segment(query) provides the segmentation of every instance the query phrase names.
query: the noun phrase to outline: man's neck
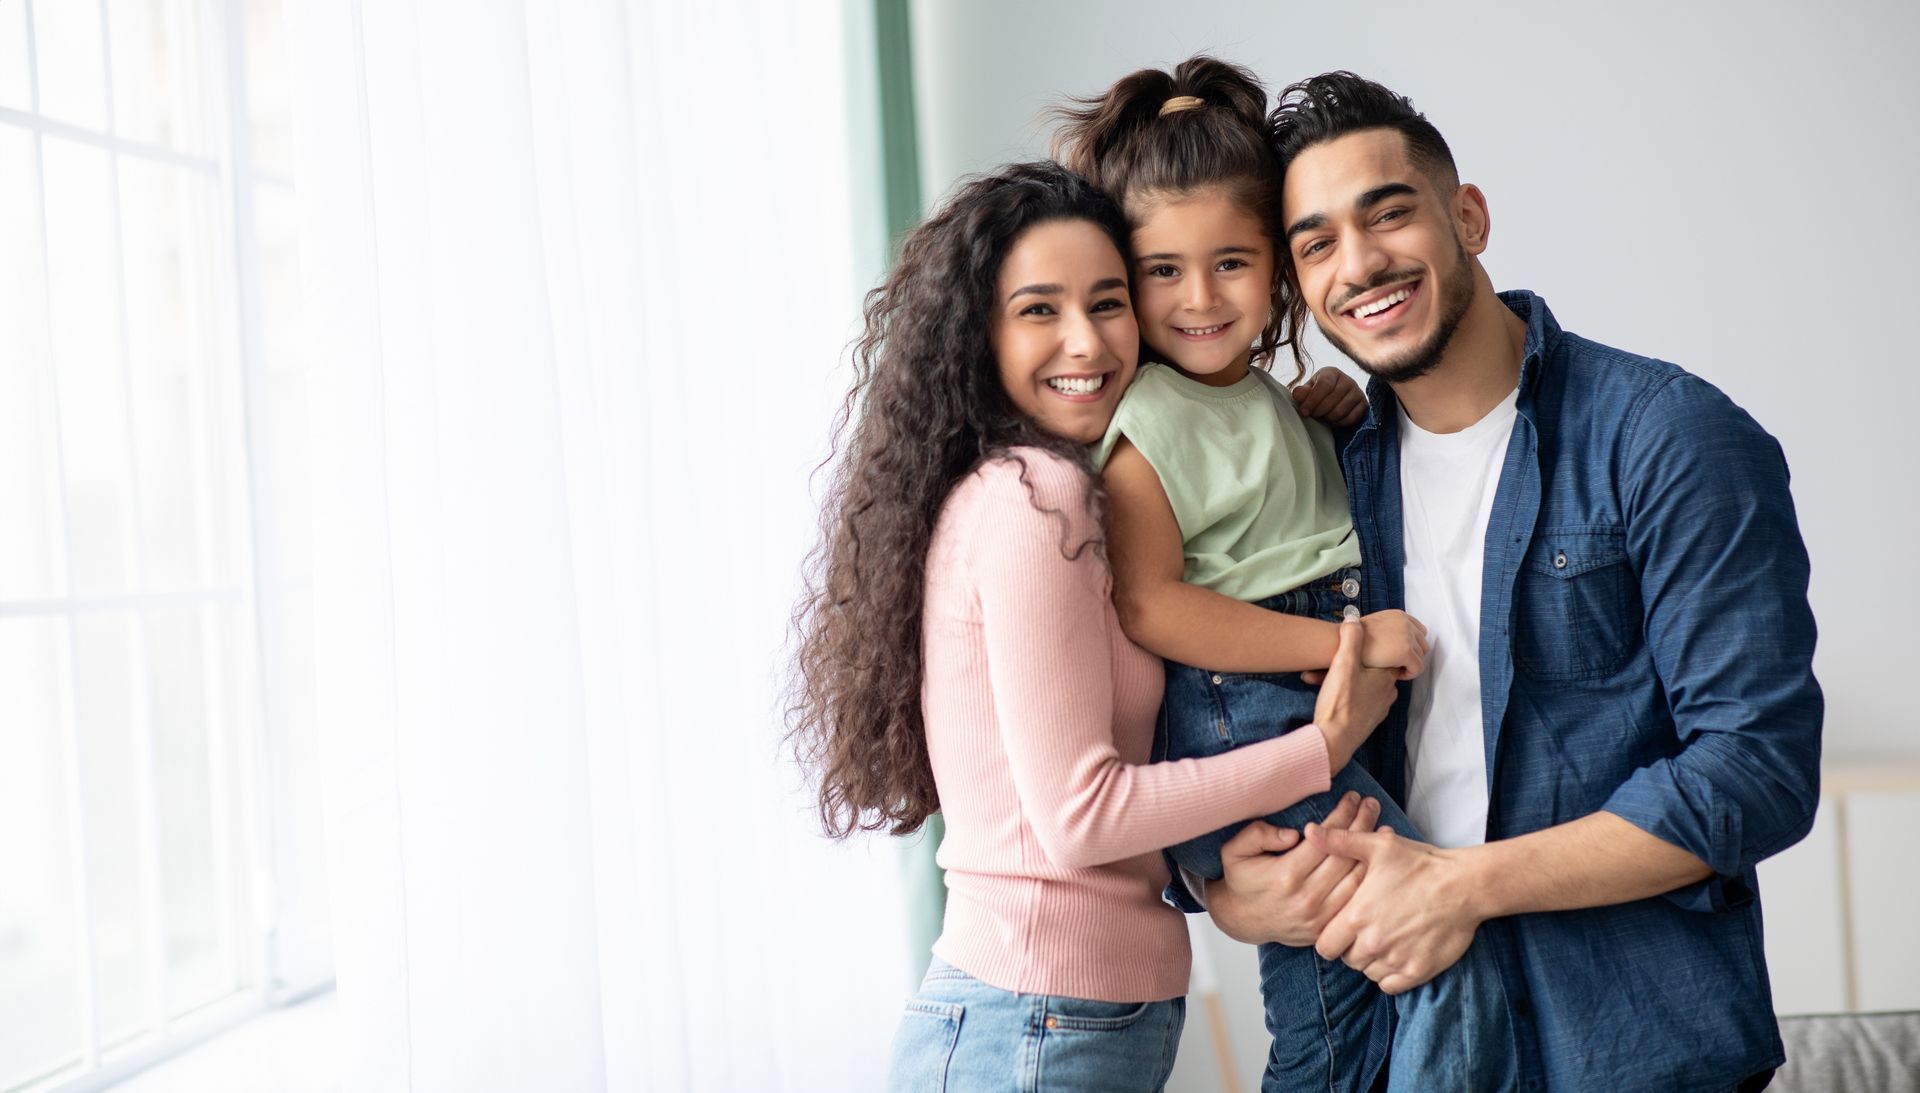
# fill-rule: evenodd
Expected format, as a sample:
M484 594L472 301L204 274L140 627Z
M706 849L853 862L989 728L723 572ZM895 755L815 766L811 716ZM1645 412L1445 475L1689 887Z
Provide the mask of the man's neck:
M1478 422L1512 393L1519 379L1527 325L1500 301L1483 269L1475 269L1475 297L1440 361L1425 375L1392 387L1409 419L1425 431L1442 434L1457 432Z

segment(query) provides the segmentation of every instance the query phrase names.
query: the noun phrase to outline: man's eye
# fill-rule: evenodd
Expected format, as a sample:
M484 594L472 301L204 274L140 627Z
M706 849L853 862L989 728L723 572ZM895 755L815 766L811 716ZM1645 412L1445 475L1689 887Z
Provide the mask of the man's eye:
M1383 214L1377 219L1376 223L1384 223L1403 218L1408 211L1404 209L1392 209Z
M1330 245L1330 242L1326 240L1318 240L1309 244L1301 253L1303 257L1309 257L1318 253Z

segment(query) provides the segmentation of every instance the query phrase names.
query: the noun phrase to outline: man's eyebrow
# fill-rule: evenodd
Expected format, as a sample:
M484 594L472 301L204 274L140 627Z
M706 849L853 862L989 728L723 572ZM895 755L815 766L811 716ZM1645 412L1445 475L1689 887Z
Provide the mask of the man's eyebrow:
M1289 243L1294 237L1303 233L1325 227L1329 220L1323 213L1315 213L1301 218L1288 227L1286 231L1286 238Z
M1354 203L1356 209L1364 210L1391 197L1417 195L1418 191L1412 185L1402 182L1393 182L1380 185L1361 194ZM1324 213L1316 213L1301 218L1287 228L1285 238L1290 242L1296 235L1326 227L1329 221Z
M1381 185L1365 192L1355 201L1355 208L1363 210L1391 197L1416 195L1418 191L1412 185L1402 182L1394 182Z

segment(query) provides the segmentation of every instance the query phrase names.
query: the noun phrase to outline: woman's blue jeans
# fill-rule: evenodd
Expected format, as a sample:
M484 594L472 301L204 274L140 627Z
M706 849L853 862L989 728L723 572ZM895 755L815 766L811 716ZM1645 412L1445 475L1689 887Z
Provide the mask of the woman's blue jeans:
M1517 1060L1504 984L1493 962L1476 945L1453 967L1425 985L1398 996L1387 996L1362 974L1337 961L1323 960L1314 950L1269 943L1258 950L1267 1025L1273 1038L1263 1088L1270 1093L1301 1090L1366 1091L1390 1054L1389 1090L1500 1090L1515 1086ZM1296 673L1217 673L1169 661L1156 758L1177 759L1211 756L1289 732L1312 721L1317 692ZM1331 789L1265 818L1276 826L1295 829L1324 820L1343 794L1350 790L1380 801L1380 823L1409 838L1421 838L1402 810L1357 762L1333 775ZM1361 570L1350 568L1258 603L1263 608L1336 622L1360 596ZM1184 869L1211 880L1222 877L1220 848L1245 822L1173 846L1169 853Z
M973 1093L977 1091L1019 1091L1023 1093L1158 1093L1170 1076L1184 1021L1184 998L1144 1003L1117 1003L1005 991L987 984L935 957L918 992L908 1003L895 1039L887 1086L890 1093Z

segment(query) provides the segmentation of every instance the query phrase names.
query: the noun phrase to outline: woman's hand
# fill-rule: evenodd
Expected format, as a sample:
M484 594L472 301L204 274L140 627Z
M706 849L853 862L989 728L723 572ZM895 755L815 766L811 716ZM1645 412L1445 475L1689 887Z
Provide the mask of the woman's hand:
M1315 709L1314 723L1326 739L1330 771L1339 771L1385 716L1395 700L1395 670L1365 667L1360 653L1367 633L1359 620L1349 619L1339 625L1339 644L1320 690Z
M1387 610L1373 613L1360 620L1365 629L1365 640L1359 657L1364 667L1395 670L1396 678L1403 681L1416 678L1423 670L1430 643L1425 625L1403 611Z
M1335 368L1322 368L1291 389L1298 411L1303 417L1321 420L1335 427L1352 427L1364 420L1368 408L1364 393L1352 378Z
M1298 947L1313 945L1328 923L1345 907L1365 877L1365 866L1350 859L1330 855L1301 839L1300 833L1255 820L1222 847L1224 879L1206 883L1206 902L1215 922L1228 935L1249 944L1272 942ZM1320 826L1330 829L1364 833L1374 831L1379 815L1378 801L1349 792L1342 798Z

